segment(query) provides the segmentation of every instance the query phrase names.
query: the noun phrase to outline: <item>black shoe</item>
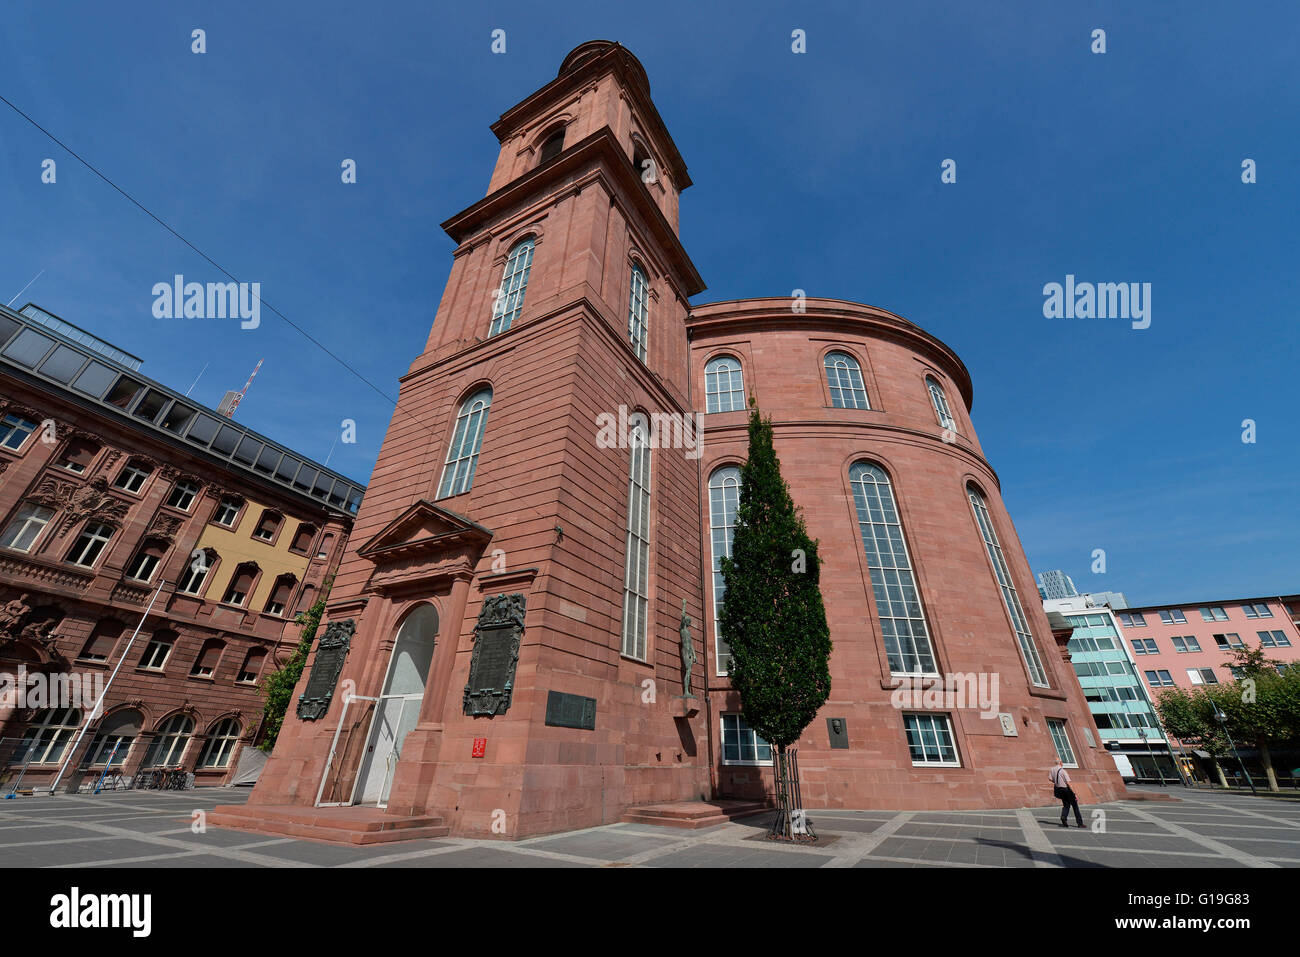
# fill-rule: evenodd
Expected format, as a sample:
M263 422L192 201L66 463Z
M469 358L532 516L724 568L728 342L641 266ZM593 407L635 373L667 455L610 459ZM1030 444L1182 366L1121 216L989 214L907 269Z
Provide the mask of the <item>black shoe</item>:
M1068 828L1069 824L1065 821L1061 821L1059 825L1059 826Z
M1081 822L1079 822L1076 826L1081 829L1085 828L1085 824Z

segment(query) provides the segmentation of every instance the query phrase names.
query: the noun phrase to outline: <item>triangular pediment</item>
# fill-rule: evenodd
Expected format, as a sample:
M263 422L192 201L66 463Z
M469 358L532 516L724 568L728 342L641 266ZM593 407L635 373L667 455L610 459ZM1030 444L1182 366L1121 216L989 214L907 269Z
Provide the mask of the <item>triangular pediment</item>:
M359 549L358 554L375 561L440 551L453 547L469 544L485 545L494 536L492 531L460 514L422 499L405 510Z

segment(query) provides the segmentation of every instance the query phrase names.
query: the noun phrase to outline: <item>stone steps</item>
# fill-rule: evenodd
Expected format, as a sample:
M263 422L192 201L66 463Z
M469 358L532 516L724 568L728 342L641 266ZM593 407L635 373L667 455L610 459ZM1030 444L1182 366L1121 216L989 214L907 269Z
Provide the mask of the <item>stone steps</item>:
M697 829L714 826L772 809L763 801L725 800L710 801L672 802L631 808L621 816L620 822L647 824L685 829Z
M208 813L207 822L215 826L259 833L354 845L364 845L445 837L451 832L440 817L431 815L389 815L382 809L366 807L317 808L301 806L247 805L220 805Z

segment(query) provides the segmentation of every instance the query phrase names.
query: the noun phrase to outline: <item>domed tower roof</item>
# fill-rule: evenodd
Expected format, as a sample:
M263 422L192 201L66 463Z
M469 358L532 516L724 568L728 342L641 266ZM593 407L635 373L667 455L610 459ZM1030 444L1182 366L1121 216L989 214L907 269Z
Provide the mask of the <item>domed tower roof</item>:
M643 66L635 56L618 42L605 40L591 40L576 47L564 58L557 75L557 79L578 69L583 65L598 58L609 51L616 50L618 54L631 69L631 73L639 82L646 94L650 91L648 76Z

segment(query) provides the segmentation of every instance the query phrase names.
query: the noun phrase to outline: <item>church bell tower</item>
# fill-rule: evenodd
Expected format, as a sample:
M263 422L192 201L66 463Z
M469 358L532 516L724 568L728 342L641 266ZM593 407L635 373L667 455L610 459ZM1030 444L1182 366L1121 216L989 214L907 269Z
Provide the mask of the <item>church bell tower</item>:
M491 128L501 147L485 196L441 224L455 243L452 269L425 347L409 369L328 605L319 641L247 814L374 807L365 813L441 827L463 836L511 838L613 822L633 804L710 797L706 710L685 696L683 661L700 689L703 677L703 603L698 446L692 449L693 397L686 326L689 298L705 286L678 238L679 195L692 181L652 99L640 62L618 43L593 40L567 55L556 78L504 113Z

